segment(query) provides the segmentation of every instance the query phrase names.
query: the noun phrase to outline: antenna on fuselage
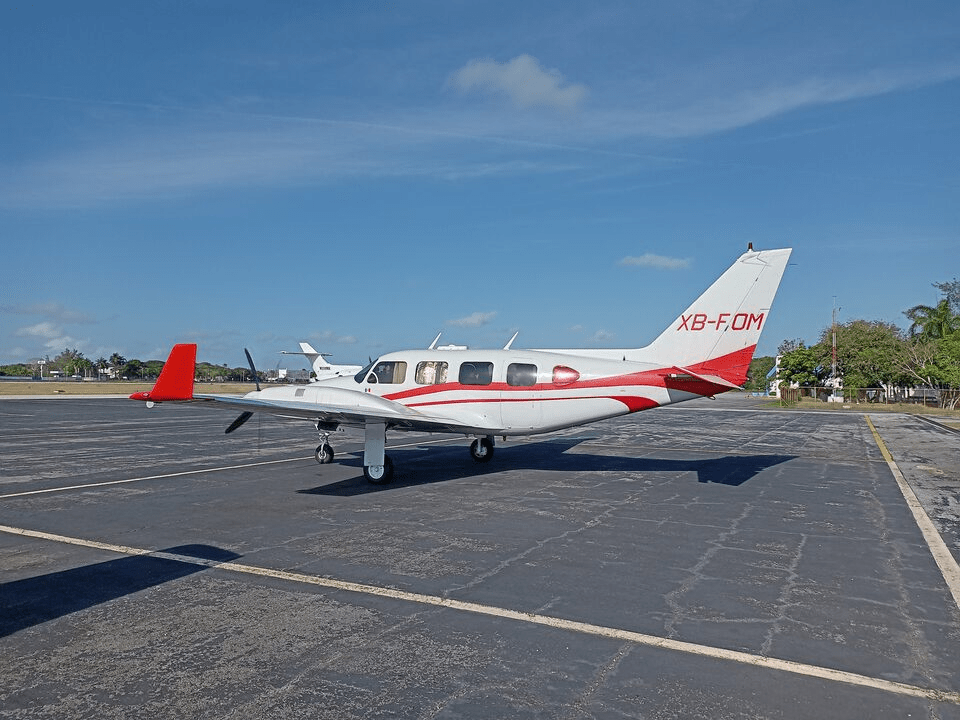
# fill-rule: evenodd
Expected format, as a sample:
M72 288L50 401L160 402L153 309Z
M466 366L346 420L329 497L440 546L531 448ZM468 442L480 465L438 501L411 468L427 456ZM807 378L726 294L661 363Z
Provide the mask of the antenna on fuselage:
M508 342L504 347L503 349L508 351L511 347L514 341L517 337L519 333L519 330L514 333L514 334Z
M429 350L433 350L436 349L436 345L438 341L442 334L442 330L435 338L428 348Z

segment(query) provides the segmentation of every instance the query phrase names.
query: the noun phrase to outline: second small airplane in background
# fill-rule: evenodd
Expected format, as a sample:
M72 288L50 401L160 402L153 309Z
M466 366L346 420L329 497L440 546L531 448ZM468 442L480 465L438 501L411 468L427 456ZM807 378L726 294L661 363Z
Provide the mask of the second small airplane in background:
M152 391L132 394L130 398L149 402L190 401L242 410L226 432L234 431L257 412L312 420L321 438L315 455L319 463L331 462L335 454L326 440L340 426L364 429L364 474L371 483L387 483L393 475L393 463L384 451L387 430L454 433L476 437L469 449L474 460L485 463L493 457L495 437L531 435L558 430L736 389L746 381L749 365L792 250L788 249L757 251L749 249L647 347L632 349L511 349L512 340L500 350L471 350L461 346L434 347L385 354L351 376L329 378L308 385L261 388L242 397L193 394L196 344L175 345Z
M334 365L325 360L331 354L318 352L307 342L300 342L301 351L280 351L284 355L298 355L305 356L311 365L317 381L336 377L351 376L358 372L362 366L358 365Z

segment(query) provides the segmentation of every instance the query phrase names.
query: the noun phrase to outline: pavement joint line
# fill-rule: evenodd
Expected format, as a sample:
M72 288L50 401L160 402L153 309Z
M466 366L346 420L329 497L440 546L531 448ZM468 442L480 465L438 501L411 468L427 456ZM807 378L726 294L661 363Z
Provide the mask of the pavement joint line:
M916 495L906 480L869 416L865 414L864 418L871 431L880 451L893 475L904 498L952 595L955 604L960 610L960 567L942 538L936 527L924 510Z
M75 490L84 490L98 487L131 483L143 481L172 478L223 471L235 470L274 464L279 464L313 459L312 456L291 458L201 469L133 478L76 485L63 486L4 494L0 494L0 500L28 496ZM394 449L447 442L451 442L450 437L422 442L388 446L387 449ZM343 455L354 455L348 452Z
M151 480L163 479L232 470L275 464L287 463L312 459L311 457L299 457L276 460L264 461L228 466L200 469L117 480L67 486L62 486L0 495L0 499L4 499L74 490L83 490L92 488Z
M927 688L804 663L692 643L621 629L608 627L529 612L513 610L445 597L418 593L319 576L230 562L225 562L52 534L45 532L0 525L0 532L135 556L148 556L228 571L415 603L489 616L627 642L639 645L784 672L907 696L960 705L960 692Z

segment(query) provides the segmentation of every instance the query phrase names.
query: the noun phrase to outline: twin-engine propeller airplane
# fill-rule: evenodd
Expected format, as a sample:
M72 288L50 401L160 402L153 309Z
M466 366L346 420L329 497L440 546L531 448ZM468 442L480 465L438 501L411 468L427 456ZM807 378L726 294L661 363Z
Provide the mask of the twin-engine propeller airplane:
M196 344L175 345L152 391L132 394L129 398L148 402L191 401L241 410L241 415L224 431L230 434L257 412L312 420L321 438L315 453L318 463L332 462L334 455L327 437L340 426L364 429L364 474L370 483L387 483L393 476L393 463L384 451L387 430L453 433L476 437L469 449L474 460L487 463L494 454L494 437L522 436L554 431L739 388L746 380L750 363L792 249L753 251L751 247L649 346L637 349L597 349L511 350L512 339L503 350L471 350L459 346L403 351L383 355L351 377L334 377L307 385L260 388L241 397L193 394Z

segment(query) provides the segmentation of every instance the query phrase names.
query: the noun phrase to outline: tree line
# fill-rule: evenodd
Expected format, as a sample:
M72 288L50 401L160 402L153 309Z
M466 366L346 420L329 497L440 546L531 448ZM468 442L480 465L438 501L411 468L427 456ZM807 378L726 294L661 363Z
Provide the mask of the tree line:
M892 323L859 319L824 328L817 343L808 346L800 339L783 341L778 349L781 384L795 383L801 387L823 387L831 382L833 371L833 336L835 331L837 377L842 378L845 397L858 397L860 391L867 388L899 388L926 387L949 391L940 393L940 405L955 407L960 399L960 344L960 279L932 284L944 295L935 306L917 305L903 311L910 324L906 331ZM760 390L775 362L773 358L757 358L750 370L751 389Z
M48 356L31 363L22 363L0 366L0 376L35 377L50 377L56 373L64 377L74 377L95 379L156 380L165 362L158 360L142 361L138 359L128 359L118 353L111 354L109 358L101 357L95 360L85 357L83 353L76 349L66 348L52 359ZM197 362L195 374L196 379L202 382L246 381L251 379L250 369L245 367L230 368L226 364L218 365L205 362Z

